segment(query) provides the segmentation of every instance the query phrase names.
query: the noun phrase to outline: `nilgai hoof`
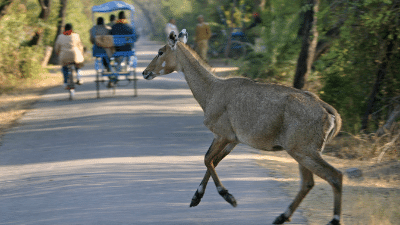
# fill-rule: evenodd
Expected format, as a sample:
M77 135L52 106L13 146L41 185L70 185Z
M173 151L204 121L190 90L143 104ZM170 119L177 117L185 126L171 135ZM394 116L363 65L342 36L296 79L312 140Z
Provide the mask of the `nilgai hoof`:
M336 219L334 219L327 224L328 225L340 225L340 221Z
M200 203L201 199L203 196L204 195L201 195L197 192L199 191L196 191L194 196L193 197L191 201L190 207L194 207L198 205Z
M289 222L290 220L290 218L288 218L284 215L286 214L282 214L276 218L273 223L274 224L282 224L286 222Z
M228 191L229 190L223 190L218 193L229 203L234 207L238 206L237 205L237 203L235 199Z

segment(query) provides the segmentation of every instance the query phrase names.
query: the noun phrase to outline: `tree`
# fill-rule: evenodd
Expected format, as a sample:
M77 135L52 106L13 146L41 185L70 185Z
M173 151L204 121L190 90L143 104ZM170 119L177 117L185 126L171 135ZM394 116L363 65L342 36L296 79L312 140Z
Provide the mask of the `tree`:
M377 0L352 2L344 0L335 0L331 7L325 9L321 16L323 16L325 29L329 30L339 26L340 36L332 40L329 51L325 54L315 63L316 70L321 79L323 86L320 92L321 98L334 106L341 113L343 120L343 130L354 133L362 131L369 132L375 132L381 124L389 118L393 109L391 101L394 97L400 95L400 52L398 39L400 32L398 28L400 1Z
M368 99L367 109L366 110L363 117L361 128L361 130L366 130L368 127L368 123L370 114L371 114L375 104L376 104L377 99L377 95L380 91L381 90L381 86L384 80L387 73L388 62L392 61L391 60L392 53L395 43L397 40L397 35L395 35L393 39L389 40L387 45L386 48L385 57L380 65L378 69L376 80L373 87L372 92Z
M298 57L296 71L293 86L298 89L302 89L305 85L306 79L311 70L312 65L314 61L314 58L318 39L317 22L317 17L316 15L318 11L319 5L319 0L308 0L307 4L312 5L312 7L305 12L303 22L299 32L303 37L301 50ZM311 32L313 34L313 38L310 44L310 36Z
M65 25L65 19L66 15L67 7L68 0L60 0L60 5L58 17L59 18L57 28L57 33L55 37L54 44L56 40L58 36L58 35L62 33L62 30ZM53 50L53 51L49 61L49 63L54 64L58 64L58 57L54 49Z
M38 0L41 7L41 11L38 18L44 22L47 20L50 14L51 2L51 0ZM43 28L39 27L35 33L35 34L27 44L28 46L39 45L41 44L43 37Z
M228 58L232 42L232 35L234 19L234 15L236 6L236 0L233 1L233 7L232 5L230 16L231 14L230 22L231 20L231 22L228 29L228 38L227 43L224 54L225 58Z

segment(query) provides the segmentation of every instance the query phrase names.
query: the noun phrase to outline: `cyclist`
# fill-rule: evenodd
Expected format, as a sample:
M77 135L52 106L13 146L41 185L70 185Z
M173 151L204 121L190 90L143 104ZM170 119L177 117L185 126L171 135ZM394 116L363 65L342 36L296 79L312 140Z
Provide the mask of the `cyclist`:
M84 58L83 56L84 48L79 35L72 31L72 25L68 23L65 26L65 30L62 34L58 35L55 45L55 51L59 56L59 61L62 66L62 70L64 77L64 87L67 87L68 77L68 65L75 62L75 67L77 75L77 84L82 84L81 76L79 68L83 67Z

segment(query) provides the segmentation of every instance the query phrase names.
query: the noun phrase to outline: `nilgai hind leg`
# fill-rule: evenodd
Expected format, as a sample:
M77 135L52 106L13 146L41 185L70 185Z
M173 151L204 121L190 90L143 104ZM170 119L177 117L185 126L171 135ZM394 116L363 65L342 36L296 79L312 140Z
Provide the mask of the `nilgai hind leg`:
M307 155L303 155L298 152L300 151L287 151L299 164L301 179L301 188L299 192L294 200L289 206L286 212L277 217L273 223L274 224L282 224L286 221L289 221L291 216L303 199L312 188L314 186L313 173L325 180L331 185L333 190L334 196L334 216L332 220L327 225L340 225L341 202L342 190L342 173L323 160L319 152L315 151Z

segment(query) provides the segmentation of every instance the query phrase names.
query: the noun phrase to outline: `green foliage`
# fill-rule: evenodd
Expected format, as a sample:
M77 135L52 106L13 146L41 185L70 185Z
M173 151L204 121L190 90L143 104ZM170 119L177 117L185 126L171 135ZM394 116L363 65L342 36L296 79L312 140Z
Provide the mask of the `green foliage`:
M91 48L92 44L90 42L90 36L89 31L93 25L92 20L85 12L86 7L89 7L86 5L84 5L84 2L80 0L69 0L68 2L65 23L71 23L73 26L73 32L78 33L82 41L84 46ZM107 22L107 18L103 18L106 20ZM101 3L95 3L98 4L103 4Z
M301 1L279 0L277 1L267 1L265 8L261 13L262 24L257 26L246 32L248 36L254 37L256 39L261 37L261 45L265 47L264 51L261 53L250 55L245 59L249 59L244 62L245 66L240 69L242 74L246 74L253 78L259 78L274 82L286 82L291 79L294 75L295 68L299 51L301 46L301 41L297 35L300 23L300 18L299 16L302 9Z
M162 6L160 9L154 8L151 9L155 11L159 11L162 18L155 20L156 29L161 37L157 39L164 41L164 27L170 18L175 18L177 27L180 30L184 28L189 32L189 44L194 44L195 28L198 22L197 23L197 18L199 15L203 15L205 19L209 24L213 33L221 34L221 30L227 30L226 26L222 24L219 14L217 9L221 8L228 24L232 27L241 27L246 23L252 22L251 21L252 12L255 4L253 0L238 0L235 8L234 9L234 20L231 22L231 15L233 4L231 0L224 0L220 1L210 0L198 0L194 1L184 0L164 0L159 2Z
M41 71L41 67L38 60L42 58L42 50L38 47L30 47L23 45L32 32L32 13L28 10L26 8L22 1L14 1L10 7L8 12L0 21L0 40L2 40L0 43L0 93L6 88L16 84L22 79L37 77Z
M165 37L166 35L164 30L166 23L168 23L169 19L173 18L176 20L176 24L179 30L186 29L189 34L188 44L194 44L195 30L197 23L197 18L200 14L204 16L206 21L212 24L213 20L209 16L216 12L215 7L211 4L207 3L210 1L203 1L199 0L195 1L183 0L166 0L161 2L162 7L160 10L164 18L158 29L160 29L162 34L161 40L165 42Z
M244 0L240 0L236 1L236 6L233 5L233 1L228 0L226 1L221 1L219 6L221 6L227 23L228 27L238 28L242 28L242 27L247 25L252 22L252 16L253 12L258 11L259 11L256 5L255 1ZM232 11L233 13L233 21L232 18Z
M399 30L396 25L399 20L399 5L386 0L367 0L363 1L348 3L344 3L336 5L336 10L331 10L331 8L327 8L321 13L331 22L324 24L326 26L319 28L327 30L338 23L339 19L347 18L340 30L340 38L333 41L333 44L328 53L323 56L317 63L316 69L322 78L324 86L321 91L321 97L325 100L333 105L341 114L344 121L343 126L343 130L354 133L359 132L360 126L360 122L365 112L369 97L376 79L378 71L382 66L383 61L387 63L386 74L385 78L378 94L378 102L373 110L374 125L369 128L372 131L376 130L379 124L389 112L390 107L383 107L389 104L391 99L395 96L400 95L400 88L399 84L400 80L400 55L398 42ZM390 59L386 57L387 53L386 50L391 41L395 43Z

